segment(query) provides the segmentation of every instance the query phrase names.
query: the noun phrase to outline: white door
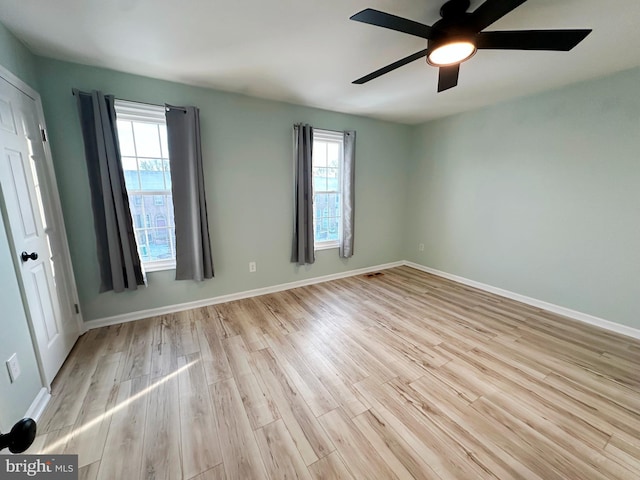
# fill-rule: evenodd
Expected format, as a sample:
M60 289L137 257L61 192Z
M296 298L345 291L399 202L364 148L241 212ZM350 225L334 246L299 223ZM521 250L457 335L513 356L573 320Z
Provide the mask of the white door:
M74 305L63 273L61 237L50 200L51 191L50 178L46 175L45 154L36 101L0 77L0 185L9 223L8 227L17 259L26 301L44 380L50 384L79 336L79 327L75 317Z

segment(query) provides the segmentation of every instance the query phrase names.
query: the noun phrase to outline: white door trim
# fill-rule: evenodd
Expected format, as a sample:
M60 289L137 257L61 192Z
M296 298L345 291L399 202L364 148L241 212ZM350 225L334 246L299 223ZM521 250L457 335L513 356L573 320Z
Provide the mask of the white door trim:
M78 306L78 313L73 312L80 334L85 331L73 269L67 236L61 206L59 192L55 175L51 150L48 141L43 142L45 158L44 164L47 177L47 189L41 193L47 197L42 199L50 204L54 219L49 219L55 224L61 247L60 256L62 260L63 274L63 280L71 301ZM38 116L37 120L41 128L47 131L41 99L39 93L6 68L0 64L0 77L31 98L35 101ZM47 389L50 387L44 379L43 370L39 353L36 347L37 343L34 336L34 331L30 316L27 308L25 308L34 347L43 384ZM17 254L13 242L9 242L15 258Z
M4 67L5 66L0 65L0 76L5 80L10 83L14 86L33 99L39 102L40 101L40 97L39 93L30 86L23 81L9 70Z

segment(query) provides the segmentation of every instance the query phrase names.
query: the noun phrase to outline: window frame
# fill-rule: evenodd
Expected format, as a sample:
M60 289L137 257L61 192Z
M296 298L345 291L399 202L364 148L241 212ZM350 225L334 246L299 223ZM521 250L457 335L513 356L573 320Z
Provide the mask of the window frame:
M334 194L338 196L338 211L340 215L335 217L339 219L338 226L338 239L334 240L320 241L316 241L316 225L317 221L315 204L312 209L313 215L314 251L326 250L339 248L342 235L342 196L343 198L341 177L344 163L344 134L340 131L327 130L313 128L313 142L319 141L324 142L334 142L339 144L339 160L337 169L338 185L338 190L319 190L324 194ZM316 192L315 183L312 186L312 202L315 201ZM314 160L316 150L314 147L312 157L312 172L315 165ZM327 220L334 217L324 216L322 218ZM330 209L328 205L325 208L328 212Z
M175 233L175 223L171 226L169 220L171 216L169 209L173 209L173 202L168 199L172 194L171 187L160 190L143 190L141 180L139 180L140 189L132 190L127 187L128 198L135 198L134 205L142 207L141 218L143 222L142 227L137 227L135 215L132 210L131 213L138 251L143 268L147 272L176 269ZM116 120L151 124L166 127L165 107L161 106L115 99ZM166 220L167 226L161 228L167 230L169 249L171 258L145 262L143 253L150 250L148 239L149 234L155 235L159 232L155 224L156 214L152 215L146 211L144 197L150 197L152 206L162 206L167 210L163 214ZM159 131L158 131L160 146L160 159L163 165L163 174L171 171L164 168L165 162L169 162L169 153L164 151ZM138 176L140 176L140 160L148 157L139 156L136 149L135 154ZM157 196L162 196L162 205L157 205L156 200ZM144 236L145 242L138 245L138 238ZM133 131L134 146L135 150L135 131ZM128 154L126 157L131 158Z

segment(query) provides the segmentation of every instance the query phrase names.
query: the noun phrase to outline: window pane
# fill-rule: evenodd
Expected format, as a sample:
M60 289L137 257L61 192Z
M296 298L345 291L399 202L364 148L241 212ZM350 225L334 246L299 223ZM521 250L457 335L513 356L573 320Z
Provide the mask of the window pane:
M340 206L340 176L342 157L342 135L324 131L316 130L314 134L313 167L312 174L313 178L314 200L313 212L314 216L314 236L316 242L338 242L341 222L340 217L341 213Z
M148 231L147 238L149 246L150 261L154 261L170 259L172 258L169 233L168 229L152 229Z
M164 175L165 181L165 187L167 190L171 190L172 186L171 180L170 169L170 161L168 160L163 160Z
M328 240L332 240L336 241L338 240L339 224L339 219L335 217L330 217L328 220Z
M137 156L140 157L161 157L160 143L160 139L157 124L133 122L134 131Z
M141 231L136 231L135 235L139 253L142 262L146 262L150 260L149 247L147 243L147 236L145 230L139 230Z
M155 217L155 226L159 228L160 227L167 227L167 225L166 216L162 214L157 214Z
M335 213L338 211L339 207L339 195L337 194L329 194L328 197L328 205L329 211L328 216L339 216L339 214Z
M168 158L169 156L168 146L167 139L167 133L166 126L164 125L160 125L159 128L160 138L162 153L162 157L164 158Z
M140 170L145 171L162 172L164 168L164 161L160 158L140 158L138 161Z
M313 186L314 190L319 191L325 191L327 188L327 168L318 167L313 169Z
M116 100L116 115L123 116L117 122L125 181L127 189L130 193L129 200L136 240L141 258L144 263L175 258L175 226L171 190L170 164L168 156L166 125L158 117L157 112L149 112L149 116L146 120L143 104L138 105L134 118L128 119L129 112L126 105L119 105Z
M118 135L120 151L122 156L130 156L134 157L136 155L131 122L127 121L118 120L117 123Z
M312 169L312 173L313 177L323 176L324 174L325 169L320 167L314 166Z
M322 193L316 193L314 196L314 213L317 217L321 217L323 212L328 206L328 194Z
M162 159L140 159L140 170L141 190L165 190L163 163Z
M328 166L336 168L339 166L340 150L340 145L336 143L328 143L327 146Z
M143 228L143 215L144 215L141 201L137 200L141 200L140 196L134 196L129 198L129 204L134 226L134 228Z
M129 200L130 208L132 214L141 213L142 213L142 197L139 195L131 195L133 196L129 196Z
M327 165L326 159L327 155L327 143L320 141L314 141L313 148L313 157L312 161L314 166L322 167Z
M322 221L320 220L316 222L315 237L315 241L318 242L322 242L328 240L328 233L324 227L323 228Z
M338 173L337 169L332 168L328 168L327 171L327 190L330 191L338 191L339 189L339 182Z
M169 231L170 249L171 247L172 256L175 257L175 242L176 244L175 237L175 229L171 228L170 227Z
M136 158L134 157L122 156L122 162L123 170L126 171L137 171L138 168Z
M167 203L168 225L174 227L175 225L174 213L173 204L173 199L172 195L167 195Z
M126 188L129 190L139 190L139 181L136 158L134 157L126 157L122 157L123 172L124 172Z

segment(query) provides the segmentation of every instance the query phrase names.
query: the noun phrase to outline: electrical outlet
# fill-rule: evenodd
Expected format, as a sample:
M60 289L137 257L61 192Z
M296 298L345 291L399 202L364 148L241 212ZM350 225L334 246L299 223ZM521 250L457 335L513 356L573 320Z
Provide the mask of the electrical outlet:
M255 261L251 261L253 262L249 262L249 272L251 273L255 273L257 270L257 266Z
M12 384L14 383L21 374L20 366L17 358L17 354L15 352L7 361L6 363L10 378Z
M424 243L420 243L418 249L420 250L418 251L423 251L425 250L425 246Z

